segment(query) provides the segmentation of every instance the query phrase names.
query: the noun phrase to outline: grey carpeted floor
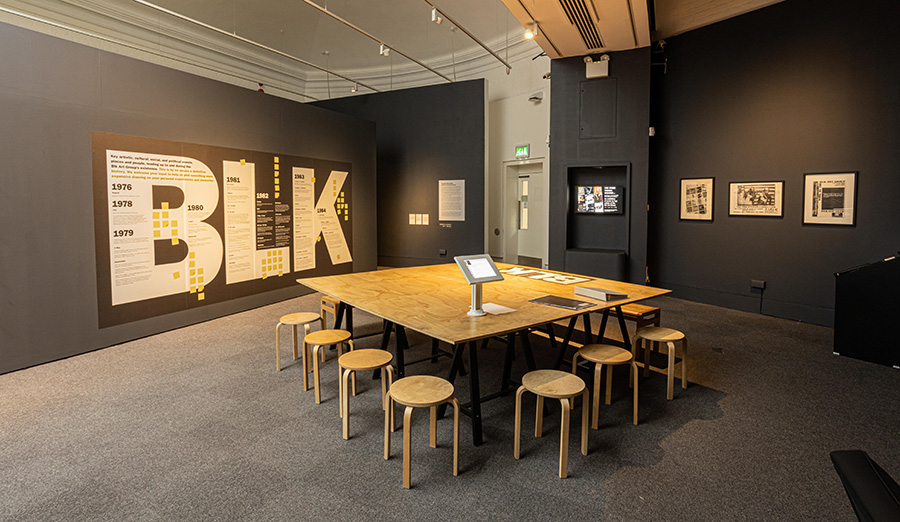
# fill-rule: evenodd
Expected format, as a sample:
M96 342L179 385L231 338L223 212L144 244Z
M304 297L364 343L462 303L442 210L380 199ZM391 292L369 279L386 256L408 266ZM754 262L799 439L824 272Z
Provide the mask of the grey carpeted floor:
M559 407L551 404L544 422L544 438L533 438L534 399L525 394L521 461L513 459L514 395L484 403L485 444L473 447L469 418L461 418L460 475L451 476L451 417L438 423L438 449L428 448L427 411L417 411L413 418L412 490L401 489L401 430L392 435L393 458L383 461L379 382L360 376L358 396L351 399L351 441L341 439L337 400L337 370L333 355L323 366L323 404L315 405L312 392L301 392L299 362L290 362L289 347L282 352L285 371L274 372L274 325L285 312L317 310L318 293L299 298L0 377L0 520L308 520L312 519L437 520L596 520L854 520L853 512L829 459L831 449L863 448L895 478L900 478L900 374L897 370L833 355L831 329L667 298L652 301L663 309L663 325L682 329L690 339L690 387L684 391L677 380L674 401L665 401L665 377L653 373L640 387L640 425L631 425L631 401L624 367L613 376L613 405L601 407L601 427L589 434L589 456L579 454L580 416L572 415L568 479L557 478ZM479 352L483 394L497 388L504 345L496 343ZM445 375L450 361L444 359L437 365L426 363L409 368L410 372ZM429 340L411 332L409 360L429 351ZM358 311L354 318L359 332L378 328L376 320ZM532 338L539 365L550 365L550 353L538 338ZM464 401L468 394L467 378L457 380L457 395ZM378 347L378 336L360 341L361 347ZM524 358L516 358L514 376L523 374Z

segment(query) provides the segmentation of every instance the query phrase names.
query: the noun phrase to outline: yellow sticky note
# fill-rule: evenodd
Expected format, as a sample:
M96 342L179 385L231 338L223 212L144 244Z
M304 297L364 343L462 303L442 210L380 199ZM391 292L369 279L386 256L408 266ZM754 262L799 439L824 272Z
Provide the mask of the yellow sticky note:
M196 278L190 278L189 283L189 284L194 285L196 284Z
M190 252L188 257L191 259L194 259L195 257L195 252Z
M169 213L167 212L162 212L162 218L164 219L168 219L169 215Z
M189 275L194 276L196 273L196 269L192 269L189 271Z
M159 230L155 230L154 232L153 230L153 237L157 238L160 237L160 232Z
M173 273L173 278L175 279L179 279L180 277L180 272L177 272L177 271Z
M344 192L343 191L341 192L340 193L341 198L345 197L344 196Z
M280 197L280 192L275 192L275 196L274 196L276 199Z
M280 174L278 170L276 169L274 174L276 179L276 183L277 183L279 175Z
M199 268L197 273L202 275L204 273L204 269L203 268Z
M169 221L163 221L162 223L162 227L165 228L169 226Z
M169 203L167 202L162 202L161 204L161 208L166 210L169 209Z
M274 253L274 252L270 250L271 251L267 251L267 257L272 257Z
M177 227L177 220L172 220L171 222L171 226L173 227Z
M152 218L155 219L159 219L159 213L158 211L154 211L152 214Z
M171 235L172 237L176 237L178 234L178 230L176 229L172 229L171 231Z
M320 235L317 239L317 242L320 242L322 238L321 237Z
M194 267L195 265L195 261L189 261L189 267Z
M154 221L153 224L153 228L159 228L160 226L160 222L158 221Z
M246 160L242 158L241 160L240 158L240 164L243 165L241 166L246 165Z
M339 260L340 258L340 254L337 254L336 258Z
M349 220L348 219L348 217L346 214L345 216L345 221Z
M275 156L274 159L274 163L277 164L279 163L279 157Z
M196 287L192 286L191 285L189 293L196 293Z
M203 300L205 299L205 294L201 292L201 293L198 294L198 300L202 301Z
M179 243L179 239L175 238L172 238L171 240L171 244L174 245L178 245Z
M199 292L203 292L205 287L205 285L201 284L200 286L199 284L198 290Z
M281 270L278 271L278 275L279 277L283 276L283 271Z
M200 283L200 284L204 283L204 278L203 276L199 276L198 279L198 283Z
M312 179L312 183L315 183L316 180L314 176Z
M262 276L262 278L264 281L267 277L267 273L265 271Z

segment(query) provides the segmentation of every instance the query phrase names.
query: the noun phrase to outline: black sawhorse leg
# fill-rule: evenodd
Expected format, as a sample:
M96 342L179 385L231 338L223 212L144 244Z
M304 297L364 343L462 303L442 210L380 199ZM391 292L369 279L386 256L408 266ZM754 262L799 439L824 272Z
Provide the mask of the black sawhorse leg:
M554 369L559 370L561 367L564 360L565 354L570 342L578 316L572 316L565 332L563 341L559 347L556 360L553 367Z
M478 446L483 443L483 432L481 410L480 384L478 374L477 341L468 342L469 362L470 405L461 409L472 417L473 445ZM448 377L449 382L453 383L462 366L463 356L463 351L467 348L466 343L461 343L454 346L453 351L453 360ZM438 407L437 416L443 418L447 405L446 403ZM483 339L483 346L487 345L488 339Z

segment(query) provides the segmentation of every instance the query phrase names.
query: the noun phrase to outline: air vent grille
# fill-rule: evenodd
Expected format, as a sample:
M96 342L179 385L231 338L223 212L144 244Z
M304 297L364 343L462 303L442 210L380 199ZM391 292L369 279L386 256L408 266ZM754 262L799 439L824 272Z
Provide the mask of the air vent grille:
M599 49L603 47L603 43L595 25L590 17L589 12L584 0L559 0L561 6L571 23L576 26L587 49Z

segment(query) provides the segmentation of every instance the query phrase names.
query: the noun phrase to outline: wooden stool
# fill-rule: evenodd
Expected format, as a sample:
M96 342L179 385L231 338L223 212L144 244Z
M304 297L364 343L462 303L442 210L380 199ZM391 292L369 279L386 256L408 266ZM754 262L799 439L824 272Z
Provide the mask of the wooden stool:
M661 312L659 308L635 303L629 303L621 306L622 314L624 319L636 322L636 330L648 326L660 326ZM617 315L614 307L609 311L613 316Z
M557 370L534 370L522 376L522 383L516 395L514 457L519 460L520 452L521 410L521 397L526 390L534 393L537 397L535 428L535 437L542 437L543 397L560 399L562 412L561 429L559 471L559 478L567 478L570 402L576 395L583 395L582 430L581 449L582 455L587 455L588 427L588 411L589 393L582 379L573 374Z
M319 353L322 346L340 344L339 355L343 355L343 345L348 345L350 351L353 351L354 345L349 332L342 330L322 330L310 333L304 338L303 345L303 377L304 391L308 391L307 375L309 371L310 346L312 346L312 358L314 378L315 400L316 404L320 404L321 400L319 369ZM356 385L354 374L353 385L353 393L355 394Z
M338 360L339 370L339 383L340 415L343 419L343 436L344 440L349 440L349 400L350 376L356 372L361 371L381 369L381 377L382 395L381 400L383 409L387 408L386 393L394 378L394 370L390 364L393 357L391 353L381 349L362 349L348 352L340 356ZM393 412L391 408L391 431L394 431ZM355 385L352 394L356 395Z
M645 349L643 366L645 376L652 370L667 374L667 400L673 400L676 348L675 343L680 341L682 353L681 362L683 390L687 388L687 342L683 333L673 329L661 327L646 327L638 330L635 334L632 347L636 366L638 363L638 349ZM668 352L668 367L665 369L653 367L649 364L650 347L643 347L644 340L654 343L666 344Z
M310 324L320 319L319 315L311 312L303 312L285 315L281 317L275 329L276 371L281 371L280 360L280 326L289 324L292 328L293 361L298 359L298 349L297 328L300 324L304 326L304 336L309 334L310 328Z
M339 300L329 296L323 295L321 299L320 308L320 312L322 328L323 330L327 328L327 314L330 313L335 321L334 327L338 329L337 317L341 304Z
M594 363L594 383L592 408L593 412L592 429L598 429L600 386L603 365L607 365L607 375L605 403L609 405L611 401L611 387L613 366L625 364L629 364L634 377L633 382L634 392L633 421L634 425L638 425L638 400L637 367L634 363L634 355L627 350L614 346L599 344L591 344L583 347L573 356L572 373L575 374L579 357Z
M401 378L392 384L386 396L384 457L387 461L390 456L390 436L389 429L391 413L393 409L393 401L406 406L403 427L403 488L410 489L411 417L414 408L430 408L430 446L436 449L436 435L437 407L444 403L449 402L453 405L454 411L453 475L458 476L459 444L459 413L460 405L457 399L453 396L454 388L452 384L444 379L438 377L425 375L418 375Z

